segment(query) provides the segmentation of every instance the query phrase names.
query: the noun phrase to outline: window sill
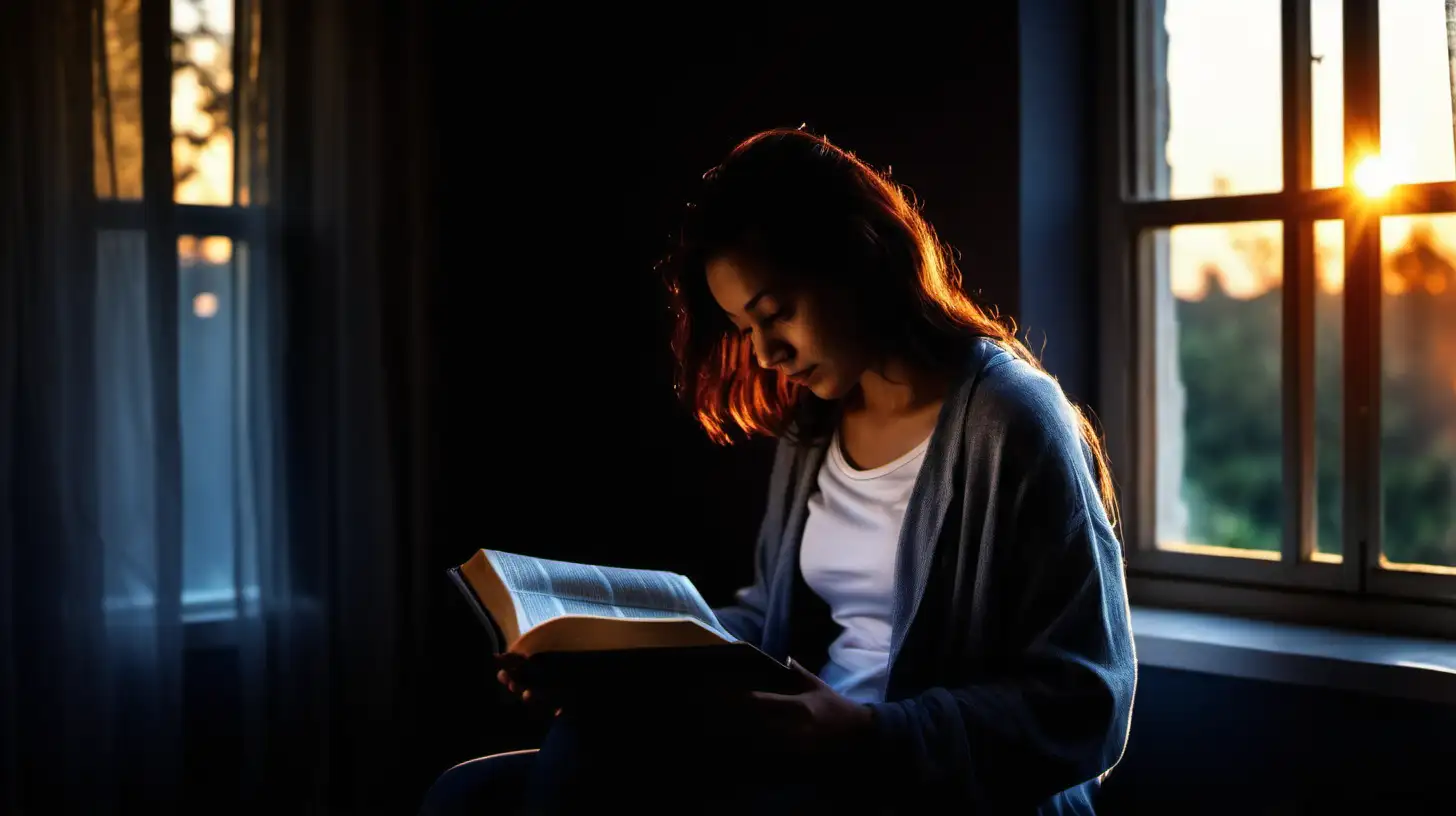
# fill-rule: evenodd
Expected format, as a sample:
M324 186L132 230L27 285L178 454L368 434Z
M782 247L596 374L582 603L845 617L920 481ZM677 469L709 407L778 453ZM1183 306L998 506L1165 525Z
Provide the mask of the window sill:
M259 624L256 605L249 605L241 618L233 604L206 605L194 603L184 606L182 633L184 648L191 650L237 649L241 646L246 631ZM290 606L288 613L296 625L314 626L320 617L320 605L312 599L295 599Z
M1131 614L1139 665L1177 669L1224 676L1314 686L1447 704L1456 703L1456 642L1361 633L1316 626L1269 622L1217 614L1133 605Z
M189 650L236 649L240 643L240 627L235 617L196 619L184 621L183 630L184 647Z

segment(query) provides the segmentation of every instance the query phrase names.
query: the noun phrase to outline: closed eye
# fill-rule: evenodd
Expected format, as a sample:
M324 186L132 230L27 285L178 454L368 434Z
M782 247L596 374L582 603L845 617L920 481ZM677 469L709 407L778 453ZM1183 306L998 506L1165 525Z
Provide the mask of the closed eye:
M760 319L760 325L766 327L774 324L788 317L788 309L781 309L773 314L767 315ZM751 335L753 328L751 325L738 330L741 336L747 338Z
M782 309L772 314L766 316L761 320L762 325L767 326L775 324L786 319L790 316L787 309Z

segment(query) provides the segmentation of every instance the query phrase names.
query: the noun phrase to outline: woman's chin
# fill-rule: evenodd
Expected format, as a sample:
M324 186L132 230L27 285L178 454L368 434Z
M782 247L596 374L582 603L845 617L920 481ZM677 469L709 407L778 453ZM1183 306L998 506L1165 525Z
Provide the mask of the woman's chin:
M839 387L837 383L826 377L817 378L806 386L815 396L823 400L830 401L840 399L849 391L850 387Z

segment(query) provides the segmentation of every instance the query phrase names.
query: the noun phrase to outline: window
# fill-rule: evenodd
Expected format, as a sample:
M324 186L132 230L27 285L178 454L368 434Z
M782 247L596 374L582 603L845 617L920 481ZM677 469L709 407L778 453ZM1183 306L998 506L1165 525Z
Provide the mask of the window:
M1397 602L1456 599L1456 127L1456 12L1439 0L1125 0L1104 31L1103 87L1126 88L1102 140L1106 171L1101 221L1102 261L1114 285L1104 287L1104 396L1101 412L1126 506L1124 537L1135 601L1140 588L1177 586L1274 598L1309 597Z
M246 354L257 317L250 311L263 258L262 206L267 202L265 99L261 91L261 44L258 4L252 0L95 0L92 5L93 171L99 224L97 273L103 277L99 328L110 341L98 375L117 389L160 325L176 348L176 394L147 395L139 411L149 413L175 398L175 411L160 409L180 430L181 598L184 620L234 616L240 602L256 597L257 589L243 553L253 535L248 480L236 477L247 466L251 391ZM108 608L155 605L155 583L131 579L123 573L108 576ZM112 434L106 465L150 468L149 439L127 440L125 434ZM151 517L122 499L109 512ZM139 541L147 538L154 520L131 525ZM175 325L157 313L175 307ZM129 422L120 410L105 421Z

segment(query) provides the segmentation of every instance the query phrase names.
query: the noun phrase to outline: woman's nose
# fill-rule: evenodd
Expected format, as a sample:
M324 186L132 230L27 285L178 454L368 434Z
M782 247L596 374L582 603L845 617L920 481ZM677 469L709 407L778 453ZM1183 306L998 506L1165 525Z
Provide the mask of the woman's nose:
M766 335L762 332L753 332L752 337L752 342L755 354L760 367L767 369L774 367L787 358L787 346L775 338Z

